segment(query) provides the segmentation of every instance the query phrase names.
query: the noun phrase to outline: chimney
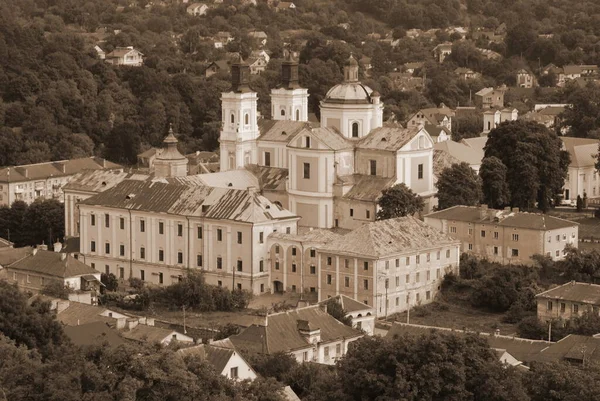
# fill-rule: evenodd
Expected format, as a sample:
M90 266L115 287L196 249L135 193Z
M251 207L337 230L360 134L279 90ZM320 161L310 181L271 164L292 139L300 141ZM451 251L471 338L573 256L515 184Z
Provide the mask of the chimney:
M54 252L60 252L62 250L62 246L61 242L57 240L53 245L53 248Z
M38 250L39 249L35 248L32 250L32 255L36 255Z
M149 326L154 326L155 324L155 319L153 318L146 318L146 325Z
M144 325L148 324L147 323L147 321L146 317L140 317L138 320L139 324Z
M67 254L65 253L61 253L60 256L61 261L62 261L66 260L67 256Z
M485 219L487 215L488 211L488 205L486 204L482 204L479 209L480 213L480 219Z

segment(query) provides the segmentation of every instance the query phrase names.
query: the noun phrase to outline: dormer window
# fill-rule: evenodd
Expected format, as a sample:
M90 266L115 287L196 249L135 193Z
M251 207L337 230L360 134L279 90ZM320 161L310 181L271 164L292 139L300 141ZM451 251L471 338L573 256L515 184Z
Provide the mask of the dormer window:
M311 138L307 136L306 138L305 136L305 146L306 148L310 148L311 142L310 140Z

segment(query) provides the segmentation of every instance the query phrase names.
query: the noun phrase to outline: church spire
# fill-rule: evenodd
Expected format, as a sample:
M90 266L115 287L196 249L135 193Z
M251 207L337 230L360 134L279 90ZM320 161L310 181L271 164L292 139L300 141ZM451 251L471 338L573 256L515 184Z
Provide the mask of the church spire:
M299 83L299 71L298 63L293 57L291 51L286 51L286 55L281 67L282 71L280 87L284 89L295 89L300 88Z
M232 84L231 91L238 93L244 93L251 92L249 85L250 73L250 69L248 64L239 56L237 60L232 64L231 69L232 80L231 81Z
M347 83L358 82L358 72L359 66L357 60L351 55L345 63L344 68L344 81Z

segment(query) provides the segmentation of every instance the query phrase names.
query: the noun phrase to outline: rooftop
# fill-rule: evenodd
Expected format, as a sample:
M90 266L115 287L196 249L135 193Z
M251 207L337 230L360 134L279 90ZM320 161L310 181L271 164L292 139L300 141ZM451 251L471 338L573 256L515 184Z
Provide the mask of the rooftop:
M315 242L320 243L325 243L331 241L340 237L340 235L330 230L317 228L318 229L304 228L303 226L304 231L297 234L288 234L281 232L274 232L269 235L269 238L272 239L285 240L297 242L307 242L311 243Z
M322 102L325 103L359 104L371 104L371 95L373 94L373 90L369 87L359 82L345 82L336 85L328 91L325 98Z
M400 126L384 126L373 130L365 137L359 141L357 147L363 149L374 149L390 151L398 151L423 130L418 127L404 128Z
M117 331L104 322L94 322L75 326L66 326L63 328L64 332L74 345L79 346L87 346L108 344L110 346L117 346L123 344L124 340L119 335Z
M420 250L424 250L445 245L458 244L458 240L440 232L416 218L409 216L383 220L367 223L345 235L323 246L321 251L357 255L362 257L379 258L409 252L413 253Z
M68 254L42 250L34 249L24 257L10 264L7 268L13 270L17 270L41 274L59 278L68 278L91 274L99 274L96 270L86 265Z
M135 171L137 170L128 170L120 168L121 169L89 170L83 171L73 176L63 188L63 190L72 190L86 192L91 192L95 193L104 191L111 188L125 180L135 180L142 181L150 179L152 176L146 173Z
M352 199L356 200L373 202L379 199L383 190L392 186L395 182L395 178L358 174L352 174L354 175L341 176L337 178L343 183L352 184L351 188L343 197L347 199Z
M229 338L238 349L245 349L252 352L271 354L278 352L287 352L311 347L306 338L301 335L298 329L298 321L306 321L311 328L320 329L321 342L326 343L338 340L361 337L361 332L343 324L330 315L318 305L314 305L269 315L265 319L265 325L252 325L240 333Z
M114 322L113 318L102 316L102 313L107 312L106 308L75 302L70 302L69 300L68 307L57 314L57 320L66 326L74 326L85 325L90 323L99 322L105 323Z
M456 159L460 162L465 162L472 166L476 165L476 166L480 165L484 156L484 151L479 149L470 147L462 143L452 141L451 139L446 141L440 142L434 144L434 149L446 152L451 156Z
M258 122L260 133L259 141L289 142L296 134L305 129L310 129L310 123L297 121L262 119Z
M600 362L600 338L571 334L555 343L550 344L535 356L534 360L538 362L547 362L554 363L562 361L566 361L578 363L589 362Z
M598 146L600 141L596 139L565 137L560 137L564 144L564 148L571 156L570 167L593 167L596 161L596 157L598 153Z
M425 217L432 218L486 224L494 223L494 225L535 230L552 230L578 226L578 223L571 221L547 215L535 213L521 212L513 210L497 210L479 206L456 206L429 214Z
M92 157L33 164L23 165L12 167L5 167L0 169L0 182L18 182L45 179L53 177L57 177L73 175L84 170L99 170L109 168L119 168L120 166L116 164L100 158Z
M575 302L596 305L600 305L600 285L572 281L536 295L536 297Z
M364 311L368 312L374 310L370 306L342 294L343 295L338 295L334 297L326 299L320 302L320 304L325 304L330 301L334 300L338 302L341 306L343 310L347 313L361 312Z
M166 339L171 337L174 333L178 332L168 329L154 326L150 326L143 324L139 324L130 330L124 330L120 332L123 338L140 342L145 342L151 344L156 343L160 343Z

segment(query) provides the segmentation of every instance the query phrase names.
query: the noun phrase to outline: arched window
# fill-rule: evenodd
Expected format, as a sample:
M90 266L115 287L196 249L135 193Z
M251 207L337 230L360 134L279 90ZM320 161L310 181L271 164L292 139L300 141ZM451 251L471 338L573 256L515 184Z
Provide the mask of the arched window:
M249 115L250 114L246 113L244 118L245 124L246 125L250 124L249 123Z
M232 124L235 123L235 114L233 113L231 113L230 117L230 121Z
M300 121L300 111L298 108L296 111L296 121Z
M352 125L352 137L357 138L358 138L359 134L359 124L356 122L355 121Z
M282 108L280 112L281 117L282 116L285 116L285 109Z

